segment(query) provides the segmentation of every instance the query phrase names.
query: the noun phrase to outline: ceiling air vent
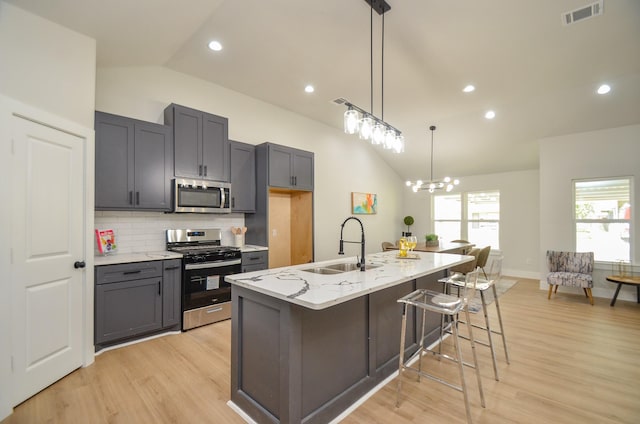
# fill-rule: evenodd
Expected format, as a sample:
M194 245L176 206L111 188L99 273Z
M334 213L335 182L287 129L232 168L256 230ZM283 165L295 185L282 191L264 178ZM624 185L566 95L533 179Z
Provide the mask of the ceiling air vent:
M339 98L332 100L332 102L338 105L341 105L347 102L347 100L343 98Z
M603 0L600 0L596 2L582 8L567 12L561 15L563 25L569 25L592 17L599 16L603 13Z

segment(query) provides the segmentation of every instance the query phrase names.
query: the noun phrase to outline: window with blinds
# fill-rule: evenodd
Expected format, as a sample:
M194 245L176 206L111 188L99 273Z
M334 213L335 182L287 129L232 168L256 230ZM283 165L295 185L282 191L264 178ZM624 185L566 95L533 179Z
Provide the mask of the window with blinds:
M575 234L576 251L594 251L595 260L604 262L625 261L630 261L631 245L630 235L631 215L631 191L632 179L628 177L617 177L619 178L588 180L577 180L573 181Z

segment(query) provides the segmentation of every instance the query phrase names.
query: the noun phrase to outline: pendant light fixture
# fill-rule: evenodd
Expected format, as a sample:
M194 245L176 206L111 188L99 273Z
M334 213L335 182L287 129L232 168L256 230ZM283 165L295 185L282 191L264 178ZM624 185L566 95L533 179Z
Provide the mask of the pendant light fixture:
M384 0L364 0L370 7L370 113L345 99L342 103L348 108L344 115L344 131L348 134L358 134L360 139L367 140L375 145L379 145L386 149L399 153L404 152L405 143L404 138L399 130L391 125L384 121L384 14L391 9L390 5ZM373 13L374 9L382 18L381 91L381 119L373 115Z
M434 132L437 127L433 125L428 128L431 130L431 137L430 178L428 181L418 180L414 182L410 181L406 181L406 186L411 187L414 192L423 191L428 191L432 193L439 190L444 190L449 193L452 189L461 182L457 179L453 179L447 176L440 180L434 180L433 175L433 146Z

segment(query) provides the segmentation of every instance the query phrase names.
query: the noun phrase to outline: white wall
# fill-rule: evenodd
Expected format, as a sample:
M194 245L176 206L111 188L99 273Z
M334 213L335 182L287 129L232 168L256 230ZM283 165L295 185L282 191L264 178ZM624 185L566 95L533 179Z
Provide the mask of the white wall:
M132 67L128 68L101 68L97 69L96 109L102 111L154 122L163 122L163 109L172 102L229 118L229 138L255 145L267 141L315 152L315 181L314 202L315 236L315 260L323 260L337 257L340 224L350 213L350 192L355 191L377 193L379 202L379 214L361 217L365 227L368 252L379 251L381 242L392 238L400 229L399 218L402 207L402 182L380 157L372 147L355 137L346 135L340 130L208 82L161 67ZM356 246L347 247L346 255L352 255L359 251ZM347 235L358 227L349 225ZM344 112L337 109L336 114Z
M0 55L2 63L0 67L0 93L70 120L88 128L93 128L93 109L95 101L95 88L96 44L95 40L39 17L0 0Z
M503 271L505 275L529 278L538 278L539 250L538 244L539 238L539 174L537 170L523 171L460 177L461 184L457 186L456 191L463 192L473 192L487 190L500 190L500 250L504 256ZM421 238L425 235L432 232L431 213L431 195L427 192L414 193L406 186L404 192L405 206L404 215L412 215L416 222L411 229L414 234Z
M0 0L0 110L2 114L0 121L0 175L3 182L0 192L1 199L8 199L12 175L8 174L11 155L10 142L11 135L9 115L4 112L14 107L14 101L47 113L41 115L54 116L76 124L92 135L94 99L96 46L94 40L59 26ZM11 413L11 337L10 279L11 272L8 252L10 237L10 215L5 207L0 212L0 238L3 250L0 254L0 420ZM87 172L93 173L93 162L88 165ZM87 146L87 153L93 155L93 146ZM87 278L87 284L93 285L92 275Z
M631 234L632 240L637 240L640 235L640 216L637 212L640 198L640 125L622 127L543 139L539 141L540 167L540 235L539 266L542 281L547 272L545 255L547 250L575 250L575 241L573 237L573 207L572 180L577 179L628 176L634 177L632 200L632 215ZM608 297L612 296L614 286L603 279L612 271L611 264L595 264L593 296ZM630 287L623 287L618 299L635 300L635 291ZM640 249L636 248L632 253L632 262L640 264ZM541 288L546 288L546 283L541 282Z

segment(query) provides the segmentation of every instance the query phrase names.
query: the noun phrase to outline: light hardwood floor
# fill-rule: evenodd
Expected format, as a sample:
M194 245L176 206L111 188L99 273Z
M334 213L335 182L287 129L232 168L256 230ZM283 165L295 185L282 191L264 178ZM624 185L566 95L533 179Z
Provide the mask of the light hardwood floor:
M503 350L498 349L501 381L494 381L488 349L478 346L487 408L481 408L472 369L467 371L475 423L640 423L640 305L619 300L612 309L608 299L596 298L592 307L584 296L563 293L562 289L549 301L544 290L539 290L537 280L521 280L500 298L512 362L506 366ZM230 320L192 330L185 333L160 338L106 352L96 358L94 365L76 371L18 406L2 424L31 423L244 423L226 404L229 397ZM396 383L395 379L343 420L344 424L377 423L466 423L461 393L425 379L418 383L410 376L405 376L400 407L395 407ZM440 368L443 376L457 377L455 364L427 360L422 364L431 370Z

